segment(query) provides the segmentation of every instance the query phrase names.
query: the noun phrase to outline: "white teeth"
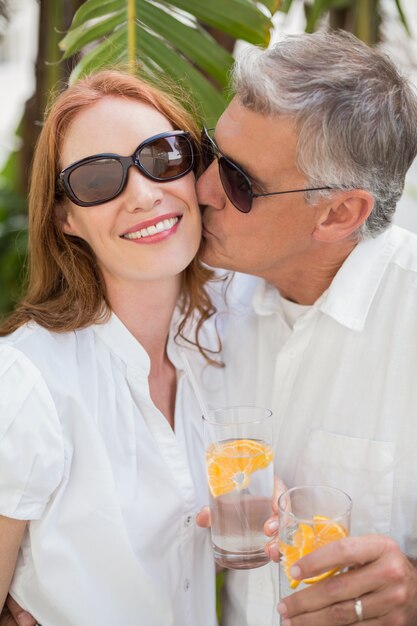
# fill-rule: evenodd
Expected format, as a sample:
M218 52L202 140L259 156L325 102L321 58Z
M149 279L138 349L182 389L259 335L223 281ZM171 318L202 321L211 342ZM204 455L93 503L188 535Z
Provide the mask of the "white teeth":
M163 231L168 230L174 226L179 220L178 216L171 218L165 219L155 224L148 227L135 232L125 234L123 237L129 239L137 239L150 236Z

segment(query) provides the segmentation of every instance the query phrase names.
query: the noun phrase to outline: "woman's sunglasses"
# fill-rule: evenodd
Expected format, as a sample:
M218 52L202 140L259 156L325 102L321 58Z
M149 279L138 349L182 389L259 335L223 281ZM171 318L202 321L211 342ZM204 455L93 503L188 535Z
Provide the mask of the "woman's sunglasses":
M331 187L326 187L299 189L266 193L254 193L251 180L247 174L236 164L224 155L219 149L210 134L215 129L209 129L203 128L201 140L203 162L206 169L216 157L218 160L220 179L225 192L228 198L238 210L244 213L249 213L252 208L253 198L292 193L331 189Z
M137 167L143 175L152 180L160 182L166 182L178 179L190 172L193 168L195 159L195 153L192 139L190 134L183 130L165 132L148 138L139 145L131 156L122 156L110 153L93 155L77 161L63 169L59 176L59 180L66 195L77 205L85 207L98 205L109 201L117 197L125 188L128 176L128 171L131 166Z

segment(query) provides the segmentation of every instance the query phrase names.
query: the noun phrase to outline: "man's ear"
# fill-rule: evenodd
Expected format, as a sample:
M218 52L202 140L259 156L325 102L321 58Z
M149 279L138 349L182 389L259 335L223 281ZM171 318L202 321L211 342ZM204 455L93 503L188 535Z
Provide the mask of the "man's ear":
M328 204L320 215L313 233L313 237L316 241L327 242L333 242L346 239L359 229L369 216L373 208L374 202L373 196L365 190L356 189L351 191L338 193Z

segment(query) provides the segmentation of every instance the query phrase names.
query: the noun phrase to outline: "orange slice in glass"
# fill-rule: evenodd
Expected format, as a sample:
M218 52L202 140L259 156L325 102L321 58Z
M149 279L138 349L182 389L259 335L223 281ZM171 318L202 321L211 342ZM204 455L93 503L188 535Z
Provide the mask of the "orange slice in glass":
M313 520L314 534L315 535L316 547L327 544L345 537L347 536L347 532L345 528L336 522L329 521L329 519L323 516L314 516Z
M287 544L281 541L279 547L282 557L283 566L291 587L293 590L299 585L301 581L292 578L289 571L292 565L303 556L311 552L315 549L315 536L313 528L309 525L304 523L300 523L293 536L293 544Z
M212 444L206 451L206 461L209 487L213 497L224 495L236 489L240 491L248 487L251 474L257 470L264 469L272 462L273 454L271 446L259 440L245 439L239 439Z
M319 547L347 536L347 530L337 523L324 516L315 515L313 519L313 526L305 523L300 523L293 536L293 544L287 544L280 540L279 547L282 557L282 564L292 589L294 589L302 582L291 577L290 572L291 566L302 557L310 553ZM301 581L307 584L312 584L331 576L340 570L337 568L310 578Z

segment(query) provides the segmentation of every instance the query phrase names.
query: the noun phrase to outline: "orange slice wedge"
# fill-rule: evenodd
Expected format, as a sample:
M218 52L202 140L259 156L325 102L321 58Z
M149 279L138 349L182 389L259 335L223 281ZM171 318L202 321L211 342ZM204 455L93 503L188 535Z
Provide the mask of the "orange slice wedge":
M236 489L240 491L248 487L251 474L256 471L265 468L272 462L273 456L272 448L264 442L250 439L239 439L235 440L212 444L206 451L206 461L209 487L213 497L224 495Z
M347 536L347 530L337 523L324 516L315 515L313 519L313 526L305 523L300 523L293 535L291 544L280 541L279 546L283 568L286 574L292 589L295 589L301 582L291 577L290 572L291 566L302 557L320 547L327 544ZM313 577L305 579L301 581L307 584L312 584L331 576L340 570L337 568Z

